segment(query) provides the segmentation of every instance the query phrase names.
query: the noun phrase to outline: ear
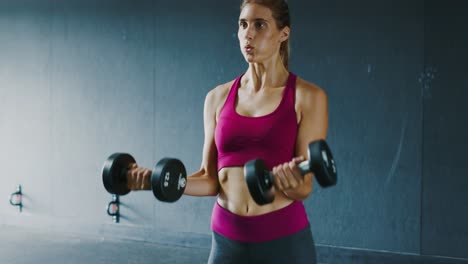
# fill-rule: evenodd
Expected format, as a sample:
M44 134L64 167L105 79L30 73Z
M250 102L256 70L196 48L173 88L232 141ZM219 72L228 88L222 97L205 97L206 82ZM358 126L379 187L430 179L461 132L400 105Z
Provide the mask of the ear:
M287 40L288 39L289 39L290 32L290 28L288 26L284 27L281 31L280 36L280 42L283 42Z

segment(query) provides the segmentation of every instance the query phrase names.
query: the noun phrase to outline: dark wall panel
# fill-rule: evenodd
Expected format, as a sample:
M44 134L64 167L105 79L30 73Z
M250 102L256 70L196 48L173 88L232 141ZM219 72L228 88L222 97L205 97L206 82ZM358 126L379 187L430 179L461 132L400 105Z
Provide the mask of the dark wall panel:
M346 1L302 1L290 3L293 9L292 62L293 71L324 88L329 96L329 131L328 138L337 160L339 177L338 186L322 191L317 183L313 194L306 202L314 233L319 243L358 248L381 249L400 252L419 252L420 225L421 137L421 86L418 82L418 77L423 68L423 31L424 27L422 1L362 1L358 3Z
M468 61L468 3L464 1L449 1L450 4L442 4L438 1L426 1L425 57L427 68L425 80L424 99L424 134L423 198L422 211L423 218L422 227L422 253L433 255L444 255L468 258L468 200L467 196L468 184L466 154L468 143L468 106L465 101L468 96L468 83L466 61Z

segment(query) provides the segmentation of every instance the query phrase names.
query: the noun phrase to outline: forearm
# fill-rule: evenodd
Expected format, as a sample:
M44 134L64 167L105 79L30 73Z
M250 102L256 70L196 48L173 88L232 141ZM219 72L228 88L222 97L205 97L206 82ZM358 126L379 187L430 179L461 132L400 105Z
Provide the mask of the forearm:
M187 177L187 184L184 193L185 195L194 196L214 196L218 195L219 189L219 183L216 176L208 175L203 169Z

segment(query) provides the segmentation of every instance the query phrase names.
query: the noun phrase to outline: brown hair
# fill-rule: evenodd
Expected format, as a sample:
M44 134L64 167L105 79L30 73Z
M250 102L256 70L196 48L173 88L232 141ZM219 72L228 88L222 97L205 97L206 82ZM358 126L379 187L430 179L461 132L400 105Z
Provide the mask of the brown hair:
M286 0L243 0L240 7L241 11L248 4L258 4L264 6L268 8L272 11L272 15L276 22L278 29L282 29L287 26L290 27L290 17L288 4ZM289 61L290 47L289 43L289 39L282 42L280 48L280 56L286 69L288 69Z

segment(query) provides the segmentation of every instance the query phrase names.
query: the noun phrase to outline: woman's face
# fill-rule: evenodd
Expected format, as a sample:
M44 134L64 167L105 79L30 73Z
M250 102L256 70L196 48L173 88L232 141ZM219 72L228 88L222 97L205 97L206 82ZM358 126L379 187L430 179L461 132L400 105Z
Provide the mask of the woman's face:
M288 38L290 28L286 27L281 30L279 30L269 8L256 4L247 4L242 10L239 17L239 22L238 37L242 54L248 63L260 63L266 61L279 52L280 44Z

